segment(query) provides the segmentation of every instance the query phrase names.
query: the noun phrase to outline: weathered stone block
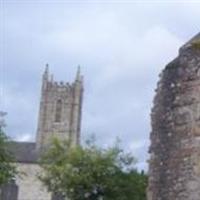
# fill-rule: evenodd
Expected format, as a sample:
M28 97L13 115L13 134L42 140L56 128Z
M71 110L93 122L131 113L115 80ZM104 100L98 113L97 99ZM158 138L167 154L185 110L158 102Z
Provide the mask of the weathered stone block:
M200 38L200 33L198 35L181 48L179 52L179 56L173 61L167 65L161 76L154 101L154 106L151 117L152 121L151 143L150 150L149 175L148 200L200 200L200 117L200 49L191 47L191 42L193 42Z

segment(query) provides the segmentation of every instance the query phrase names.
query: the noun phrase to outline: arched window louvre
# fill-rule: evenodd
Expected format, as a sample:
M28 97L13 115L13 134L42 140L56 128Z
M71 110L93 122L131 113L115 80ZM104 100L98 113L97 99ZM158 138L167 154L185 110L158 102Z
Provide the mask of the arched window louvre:
M62 110L62 102L59 98L59 100L57 100L56 105L55 121L56 122L61 122Z

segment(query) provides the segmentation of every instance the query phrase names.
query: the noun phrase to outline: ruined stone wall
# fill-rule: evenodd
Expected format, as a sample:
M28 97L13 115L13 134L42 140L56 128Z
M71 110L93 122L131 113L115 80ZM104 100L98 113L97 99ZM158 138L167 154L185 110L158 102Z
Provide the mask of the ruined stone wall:
M72 84L61 82L59 83L54 81L52 77L51 80L49 76L48 67L43 76L43 80L42 87L40 107L39 114L37 136L37 141L36 143L37 149L48 145L52 137L56 137L62 140L66 139L70 139L74 144L78 144L80 139L80 133L81 115L82 103L83 85L82 78L79 71L75 80Z
M154 106L152 110L152 127L150 153L149 185L148 192L148 200L200 200L200 48L192 42L180 49L179 56L169 64L165 68L162 73L157 88L156 95L154 101Z

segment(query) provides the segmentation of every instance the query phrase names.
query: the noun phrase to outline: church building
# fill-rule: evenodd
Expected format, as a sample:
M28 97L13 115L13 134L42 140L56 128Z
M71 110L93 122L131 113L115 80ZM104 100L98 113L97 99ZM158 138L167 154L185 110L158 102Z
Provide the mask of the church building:
M45 71L42 77L42 83L40 107L39 112L37 133L36 138L36 142L15 142L10 146L10 150L14 155L17 162L17 170L22 173L12 182L3 187L0 196L0 200L60 200L59 196L54 195L48 192L46 189L38 179L37 175L41 170L38 160L41 150L48 147L52 137L56 137L61 140L68 139L72 142L72 145L76 145L80 143L81 123L82 98L83 96L83 77L80 73L80 66L78 69L74 82L70 84L70 83L59 82L54 81L53 75L49 75L49 68L47 64Z

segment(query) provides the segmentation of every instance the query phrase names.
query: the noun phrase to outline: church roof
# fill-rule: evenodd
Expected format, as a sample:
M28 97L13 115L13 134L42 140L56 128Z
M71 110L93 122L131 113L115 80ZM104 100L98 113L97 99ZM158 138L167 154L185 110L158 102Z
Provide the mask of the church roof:
M27 142L13 142L9 144L9 150L11 154L13 154L16 161L22 163L36 163L38 159L38 155L35 147L36 145L35 143Z

